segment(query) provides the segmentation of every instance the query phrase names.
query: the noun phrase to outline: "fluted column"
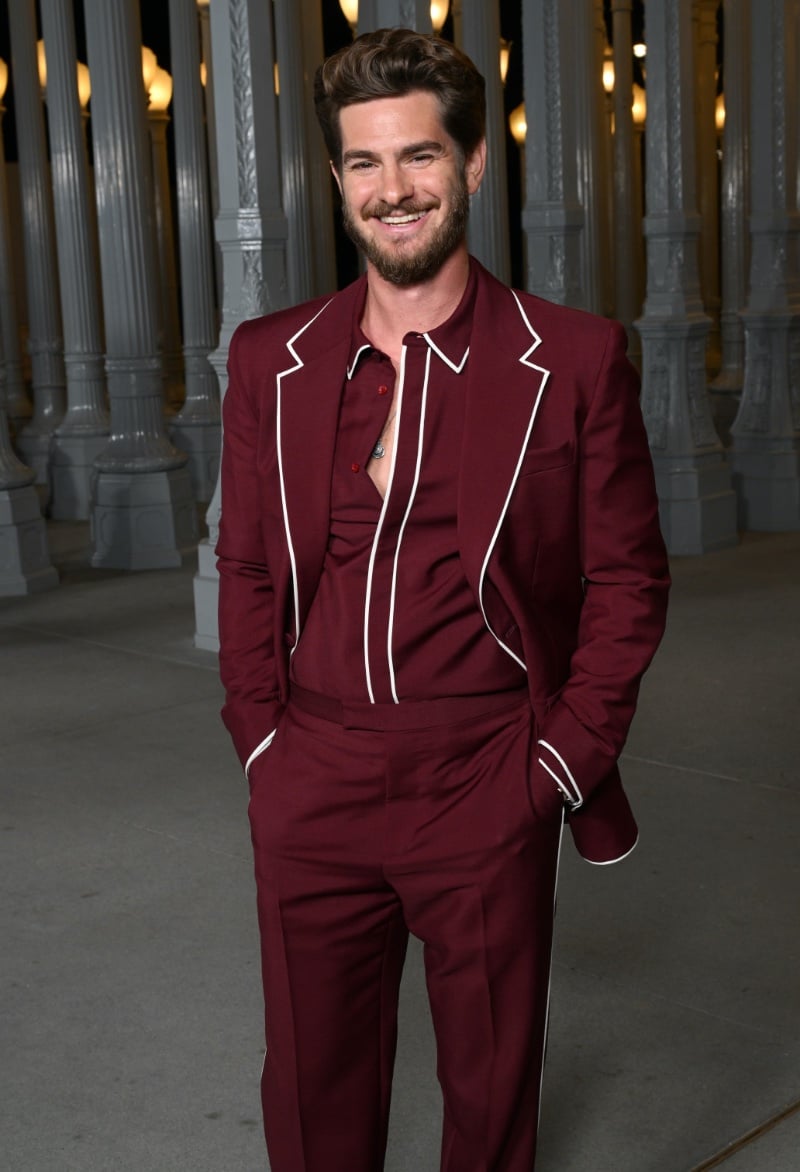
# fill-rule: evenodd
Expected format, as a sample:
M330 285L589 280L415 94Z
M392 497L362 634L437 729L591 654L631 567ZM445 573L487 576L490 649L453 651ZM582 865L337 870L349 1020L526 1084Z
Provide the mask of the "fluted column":
M87 520L90 514L90 477L93 463L108 441L109 419L105 401L106 392L97 267L96 242L92 235L87 162L76 80L77 61L72 0L40 0L47 62L47 92L59 278L63 322L68 411L55 433L52 457L52 516L57 519Z
M592 0L568 0L564 7L569 9L574 38L574 78L576 106L577 173L577 195L584 212L584 226L581 235L581 282L585 295L586 308L602 314L607 306L604 285L605 270L609 263L607 247L608 211L604 147L607 139L602 81L603 39L598 41L596 19L603 23L602 2L598 5Z
M526 201L522 216L526 245L526 289L555 302L576 306L585 305L585 295L581 285L580 253L584 214L578 201L573 80L570 64L572 52L572 32L567 9L555 0L523 0L523 37L524 87L528 132L525 155L526 171Z
M186 457L171 445L164 429L161 368L157 344L156 300L157 276L148 210L147 175L147 133L139 47L138 0L84 0L88 50L93 89L92 100L95 166L112 438L97 460L92 522L94 545L93 565L130 569L180 565L181 549L192 544L196 536L196 515Z
M481 5L469 4L462 12L462 46L486 80L486 131L488 151L486 169L480 190L472 197L468 232L469 250L502 281L509 283L511 279L506 156L506 134L502 84L499 67L500 35L499 0L486 0Z
M58 289L52 194L50 190L42 101L36 58L36 21L34 0L16 0L8 9L11 38L21 198L25 212L21 227L24 248L34 409L33 416L17 437L17 446L34 473L36 485L48 486L50 449L55 430L65 414L66 386Z
M716 19L719 0L695 0L694 17L696 32L696 107L698 186L698 208L701 218L700 251L701 289L705 311L711 320L707 358L707 367L715 373L721 365L719 251L719 188L715 113L716 95L717 26Z
M750 248L748 225L749 216L750 88L749 45L750 0L724 0L725 33L724 82L725 119L722 141L721 184L721 266L722 288L721 325L722 369L710 388L716 426L724 442L729 441L731 425L737 411L744 379L744 329L740 314L746 305Z
M175 443L189 455L189 465L197 501L210 501L218 477L221 434L217 375L208 358L217 343L212 246L212 227L201 91L199 31L194 0L170 0L170 36L173 77L173 108L181 294L185 380L185 403L170 427Z
M184 379L178 294L178 286L167 140L169 117L165 110L148 108L148 121L152 156L151 161L159 285L159 340L166 402L169 414L179 409L184 399Z
M632 112L633 74L632 31L632 0L611 0L613 41L614 81L613 101L614 113L613 162L614 192L614 247L615 315L628 330L630 354L636 361L640 361L640 343L631 326L641 312L644 290L644 274L641 209L637 204L635 185L636 167L635 151L638 145L635 133Z
M798 108L796 3L791 0L764 0L751 6L750 34L752 97L751 120L751 261L748 305L743 315L746 339L745 377L740 407L733 425L732 460L742 526L767 531L800 529L800 289L798 285L798 243L800 236L798 209Z
M309 299L314 293L313 226L307 163L308 153L306 137L306 88L302 42L302 13L299 3L275 5L275 34L280 83L279 115L283 204L288 226L288 244L287 251L289 298L292 304Z
M602 79L607 43L607 35L603 0L594 0L595 65L600 77L600 86L595 113L598 150L597 185L594 196L594 202L597 210L601 299L599 312L607 316L613 316L615 312L614 262L613 164L613 141L611 133L611 97L606 94Z
M358 33L399 26L414 29L421 32L431 32L430 0L360 0L358 15Z
M699 282L698 255L699 218L696 207L691 0L648 0L647 17L648 42L647 71L648 113L645 235L647 239L648 280L644 314L636 324L642 339L642 401L655 467L663 533L671 554L698 554L736 542L736 511L729 473L712 421L706 387L705 351L710 321L703 312Z
M311 211L314 274L313 293L319 295L334 291L337 286L337 277L334 226L333 182L327 152L317 119L313 99L313 81L316 70L324 58L321 0L301 0L303 11L302 45L305 75L307 79L305 90L305 129L308 146L308 182Z
M41 515L38 495L33 485L34 473L20 462L12 449L4 403L5 396L3 352L0 340L0 597L24 595L58 585L58 575L50 564L45 523Z
M226 360L231 334L241 321L288 305L287 250L287 221L283 210L277 110L273 79L274 49L269 8L259 0L231 0L213 5L210 13L219 171L219 210L216 222L216 236L222 251L225 289L219 347L211 356L222 394L227 386ZM210 536L198 546L198 570L194 585L196 626L195 641L198 647L215 650L218 645L216 610L218 586L214 552L219 528L220 495L218 482L206 515Z
M19 334L19 326L11 244L8 193L2 125L5 109L0 98L0 345L5 356L5 405L8 418L17 431L31 417L33 409L24 382Z

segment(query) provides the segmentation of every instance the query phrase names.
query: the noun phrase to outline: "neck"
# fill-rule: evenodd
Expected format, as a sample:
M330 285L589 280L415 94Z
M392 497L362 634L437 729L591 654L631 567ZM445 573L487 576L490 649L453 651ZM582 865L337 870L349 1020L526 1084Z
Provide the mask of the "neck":
M413 286L397 286L381 278L372 266L368 264L368 289L361 326L368 338L395 361L399 360L403 337L410 332L424 333L435 328L450 317L457 307L463 295L469 275L469 258L465 245L450 256L436 275L429 281Z

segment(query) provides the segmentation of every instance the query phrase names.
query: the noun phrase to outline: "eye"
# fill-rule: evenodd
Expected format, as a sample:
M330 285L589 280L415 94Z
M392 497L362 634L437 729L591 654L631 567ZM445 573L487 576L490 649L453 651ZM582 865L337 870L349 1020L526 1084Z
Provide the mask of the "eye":
M358 160L348 165L347 169L352 172L366 172L374 167L374 163L368 160Z
M425 165L431 161L432 161L434 156L429 152L423 152L410 157L410 163L417 165Z

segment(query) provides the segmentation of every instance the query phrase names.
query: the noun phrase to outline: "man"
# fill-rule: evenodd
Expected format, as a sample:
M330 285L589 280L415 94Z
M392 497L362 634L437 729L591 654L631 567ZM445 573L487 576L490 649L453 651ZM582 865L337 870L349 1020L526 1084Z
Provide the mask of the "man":
M621 326L508 290L469 257L464 239L470 198L480 187L485 161L483 78L458 50L437 38L398 29L366 34L322 65L315 96L348 231L366 257L366 274L339 294L243 324L232 339L226 400L222 522L219 546L221 670L227 693L223 715L249 779L268 1040L261 1092L272 1172L375 1172L383 1166L401 969L409 930L422 939L444 1102L443 1172L528 1172L533 1167L547 1007L556 866L564 814L581 851L591 862L610 862L631 850L637 832L615 768L635 706L638 684L662 634L668 582L650 459Z

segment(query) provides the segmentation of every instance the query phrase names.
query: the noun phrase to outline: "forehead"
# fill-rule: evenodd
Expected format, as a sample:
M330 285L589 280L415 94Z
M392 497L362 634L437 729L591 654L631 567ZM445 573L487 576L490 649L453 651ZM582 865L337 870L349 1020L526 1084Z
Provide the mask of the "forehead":
M444 127L438 98L432 93L425 91L415 91L404 96L373 99L343 107L339 113L339 120L343 153L352 150L398 150L405 143L426 140L440 141L445 147L453 144Z

